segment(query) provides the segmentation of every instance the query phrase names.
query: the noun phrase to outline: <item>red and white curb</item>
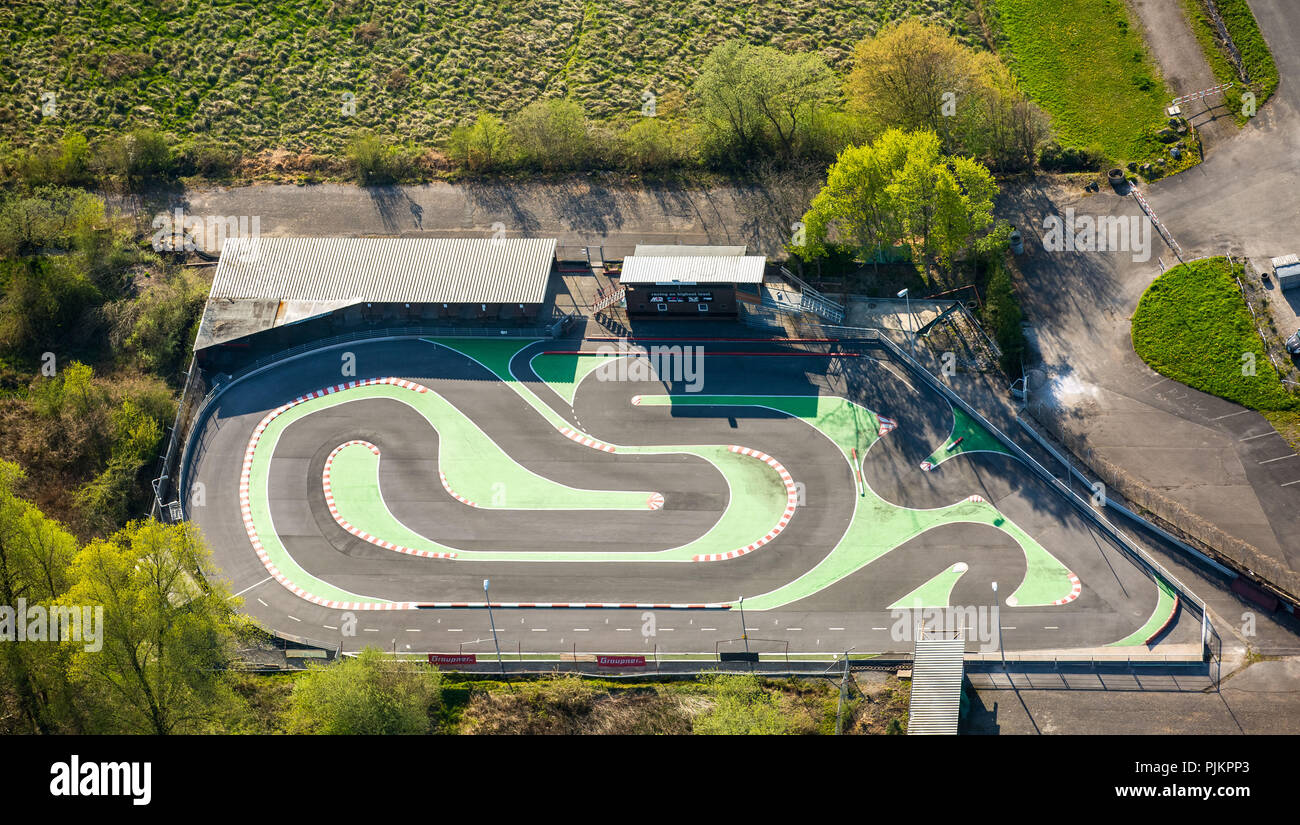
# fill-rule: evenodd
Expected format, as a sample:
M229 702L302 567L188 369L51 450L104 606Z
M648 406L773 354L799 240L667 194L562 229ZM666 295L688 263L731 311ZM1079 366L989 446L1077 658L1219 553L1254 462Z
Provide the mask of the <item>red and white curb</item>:
M897 422L889 418L882 416L878 416L879 428L879 434L882 436L887 434L897 428L898 426Z
M239 483L239 497L240 509L247 535L255 552L272 578L302 599L331 609L346 610L398 610L415 609L415 602L342 602L321 597L308 592L288 579L272 561L261 541L252 517L249 488L253 458L261 437L273 420L288 410L305 402L346 390L364 386L384 384L396 386L421 393L428 392L427 388L410 381L390 377L353 381L319 390L297 398L270 411L254 429L246 450Z
M615 447L593 439L580 432L566 426L559 429L560 433L569 439L588 447L610 453L617 452Z
M322 482L327 506L332 517L343 529L367 542L392 551L425 558L451 559L456 557L455 553L440 551L427 551L401 546L372 535L354 526L343 517L337 509L331 482L332 463L337 455L345 448L356 445L364 446L376 456L380 455L380 449L371 443L363 440L352 440L338 446L327 457L322 475Z
M1069 579L1072 583L1072 589L1070 595L1064 598L1056 600L1052 604L1055 606L1063 605L1071 602L1078 598L1081 593L1081 583L1078 577L1072 572L1068 572Z
M442 486L447 493L460 502L469 506L477 508L478 506L476 503L460 495L449 485L444 472L440 469L438 473Z
M987 501L981 496L976 494L977 495L969 495L964 501L978 503L983 503Z
M705 562L728 560L753 552L771 541L784 530L792 518L798 503L798 492L792 477L783 465L770 456L760 451L734 445L729 445L728 451L756 458L772 467L780 476L787 490L787 504L784 512L777 524L762 537L747 546L723 553L696 555L692 557L692 561Z
M927 460L920 463L920 468L924 471L930 471L935 465Z
M664 508L665 500L663 495L657 492L651 494L648 499L648 508L651 510L658 510Z

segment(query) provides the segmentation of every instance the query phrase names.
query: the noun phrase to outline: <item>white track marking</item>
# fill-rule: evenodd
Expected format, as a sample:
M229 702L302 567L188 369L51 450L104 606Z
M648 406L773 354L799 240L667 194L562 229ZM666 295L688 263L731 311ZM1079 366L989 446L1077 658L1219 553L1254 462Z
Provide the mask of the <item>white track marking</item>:
M233 594L230 598L234 598L240 596L264 583L269 580L273 579L273 576L267 576L267 577L253 585L252 585L237 593Z

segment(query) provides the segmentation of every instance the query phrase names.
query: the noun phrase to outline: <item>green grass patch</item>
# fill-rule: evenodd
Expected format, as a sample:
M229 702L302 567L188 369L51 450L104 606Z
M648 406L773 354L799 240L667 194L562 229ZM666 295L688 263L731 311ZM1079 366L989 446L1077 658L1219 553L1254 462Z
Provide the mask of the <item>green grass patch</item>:
M1242 273L1239 265L1235 272L1225 258L1211 258L1177 266L1162 274L1143 294L1132 320L1132 340L1135 351L1153 370L1190 386L1259 411L1290 411L1300 409L1300 401L1278 379L1235 280Z
M1096 148L1113 161L1149 159L1163 150L1154 133L1163 125L1163 110L1172 97L1148 53L1140 29L1121 0L992 0L1002 56L1017 76L1026 92L1049 113L1061 144Z
M1279 81L1279 75L1271 53L1245 0L1218 0L1217 4L1226 27L1241 54L1243 64L1251 81L1249 89L1256 95L1256 108L1262 106L1275 91ZM1182 0L1193 31L1217 80L1221 83L1231 82L1235 86L1224 94L1224 103L1235 115L1238 122L1243 124L1247 119L1242 104L1243 85L1226 49L1220 41L1202 0Z

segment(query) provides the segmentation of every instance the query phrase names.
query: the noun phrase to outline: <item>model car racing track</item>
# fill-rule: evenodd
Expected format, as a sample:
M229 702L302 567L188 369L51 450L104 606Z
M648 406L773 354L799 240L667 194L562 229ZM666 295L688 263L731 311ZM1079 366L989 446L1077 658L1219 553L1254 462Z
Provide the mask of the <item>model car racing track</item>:
M404 606L482 603L482 579L491 577L493 604L731 605L743 594L746 608L792 637L793 649L820 649L842 637L879 636L890 607L911 600L988 605L994 579L1022 605L1063 600L1064 607L1003 607L1003 620L1026 647L1093 645L1130 639L1162 609L1162 591L1052 492L1003 454L983 451L981 436L955 417L942 397L918 389L877 356L706 357L702 394L656 382L605 380L625 356L579 355L506 341L424 342L408 340L354 345L358 376L340 376L340 350L323 351L247 379L220 397L192 477L203 485L205 505L190 508L247 611L278 631L313 638L328 637L344 607L370 600ZM326 592L290 583L335 604L312 604L278 580L251 546L237 490L251 437L272 411L326 387L382 377L393 382L350 387L281 411L286 418L266 456L264 510L289 569ZM691 544L710 534L740 502L728 471L709 447L766 475L780 509L727 527L728 542L746 548L783 521L782 530L751 551L730 557ZM463 612L401 610L365 616L362 630L435 651L476 623ZM562 611L536 610L523 617L524 646L542 650L559 632L605 642L601 649L640 649L646 638ZM702 626L691 614L698 638L674 637L672 648L695 649L725 636L717 618ZM824 632L805 638L800 616L826 616ZM446 404L440 416L398 398L398 393ZM548 507L564 489L581 493L563 509ZM799 482L799 506L789 513L790 479ZM1005 617L1028 616L1024 631ZM366 522L382 510L392 521ZM940 456L928 473L919 464ZM396 523L407 532L384 535Z

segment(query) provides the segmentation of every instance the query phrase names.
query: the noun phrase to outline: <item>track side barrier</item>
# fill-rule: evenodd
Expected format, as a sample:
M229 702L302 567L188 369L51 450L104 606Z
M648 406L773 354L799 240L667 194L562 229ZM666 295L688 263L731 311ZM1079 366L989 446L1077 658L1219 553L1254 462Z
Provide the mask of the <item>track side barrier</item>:
M1188 588L1126 535L1031 456L1016 442L985 418L905 351L886 337L878 333L869 339L886 350L910 371L981 425L1045 482L1063 494L1083 517L1089 520L1151 574L1162 578L1178 591L1186 605L1193 608L1202 621L1202 648L1207 644L1208 623L1205 603Z

